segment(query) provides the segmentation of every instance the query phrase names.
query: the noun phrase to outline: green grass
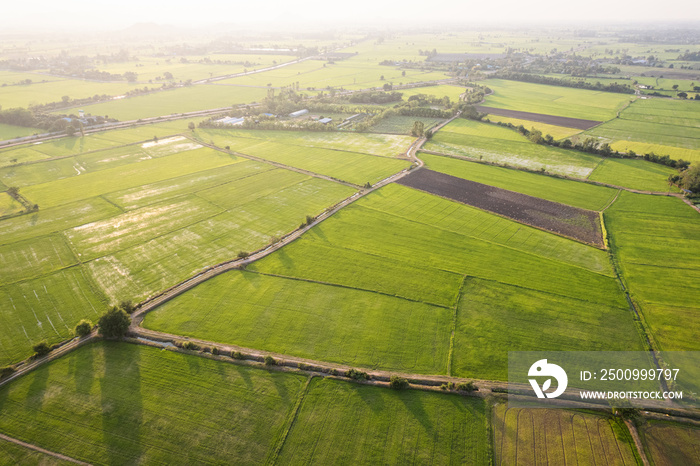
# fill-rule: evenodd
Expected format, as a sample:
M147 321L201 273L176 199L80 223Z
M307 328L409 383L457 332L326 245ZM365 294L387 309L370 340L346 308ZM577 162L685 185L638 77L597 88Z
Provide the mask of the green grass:
M607 305L495 282L475 279L468 279L458 306L454 343L454 355L452 361L452 375L464 377L475 377L493 380L506 380L508 376L508 351L643 351L642 341L636 332L630 311L624 308Z
M116 191L130 188L208 169L221 167L246 160L236 157L227 155L209 148L201 148L177 153L166 157L152 158L135 163L77 175L73 177L60 179L26 187L22 190L22 194L42 208L62 205ZM35 170L40 170L41 166L36 166Z
M632 298L638 306L659 348L668 351L700 350L698 340L694 336L700 323L700 284L700 267L695 254L700 248L700 219L697 212L675 197L648 196L624 192L605 214L606 225L611 244Z
M208 186L198 194L224 206L228 210L180 229L169 226L166 220L159 221L160 227L141 226L136 222L131 227L146 234L139 243L133 242L128 235L115 232L113 242L108 239L104 244L110 247L113 253L102 256L89 262L87 266L95 280L114 303L124 299L141 300L199 272L205 267L235 258L239 251L253 251L267 245L272 238L281 236L297 228L307 215L317 216L326 208L351 195L352 188L298 174L291 176L284 170L276 170L255 176L255 181L246 179L212 189ZM129 219L136 221L137 217L130 212L93 225L103 229ZM192 178L183 178L183 184L191 186L195 192L198 186L190 184ZM122 236L128 248L119 250ZM101 247L102 239L95 239L95 247ZM142 212L152 211L152 206L143 208ZM81 242L76 240L76 248L81 248ZM183 223L188 223L188 219L180 216Z
M53 102L61 102L63 96L68 96L72 99L80 99L105 94L111 96L116 96L141 86L124 81L106 82L96 82L74 79L66 79L56 80L52 77L46 78L55 80L41 84L35 76L33 85L25 85L0 87L0 100L3 104L4 109L42 104ZM91 111L85 106L86 113ZM93 115L101 114L93 111ZM66 113L65 109L60 113Z
M337 88L354 89L381 88L385 83L401 84L446 79L445 73L406 69L404 77L398 68L382 66L376 62L368 63L360 59L351 58L331 64L315 60L310 60L275 70L228 79L220 82L224 84L232 84L241 86L262 86L283 87L299 83L300 90L304 91L310 88L320 91L324 90L329 86Z
M69 466L73 464L72 462L61 460L52 456L30 449L2 439L0 439L0 466L15 466L20 464L26 466L47 466L52 465L65 466Z
M32 238L36 238L87 223L110 217L122 213L118 208L101 198L93 198L88 200L52 208L41 208L36 212L4 220L0 224L0 244L5 245Z
M4 140L13 139L19 137L29 136L38 133L42 133L47 131L36 128L30 128L19 126L10 125L4 124L0 124L0 140Z
M506 117L498 115L489 114L487 117L490 121L495 122L511 123L516 126L522 125L529 130L533 128L542 132L543 136L549 134L556 140L568 138L583 131L579 129L552 125L539 122Z
M144 325L151 329L307 358L378 369L390 369L419 373L443 373L447 360L452 311L371 292L237 271L221 275L172 300L146 316Z
M570 150L535 144L512 129L486 123L462 119L457 119L440 130L425 144L424 149L436 152L465 157L535 170L544 170L551 173L577 177L586 177L600 161L598 157Z
M47 449L96 464L144 464L263 463L278 442L288 416L301 392L304 382L301 376L236 366L202 358L123 343L105 342L91 344L39 368L0 390L0 404L3 414L0 423L1 432Z
M279 457L280 463L291 464L490 464L490 440L488 434L488 416L483 401L479 399L409 390L396 392L382 388L352 384L326 379L314 379L311 385Z
M631 435L621 420L595 414L558 409L525 409L515 408L507 409L505 405L499 404L493 410L494 449L495 465L552 463L553 464L607 464L622 465L641 464L641 460L636 452Z
M459 160L447 157L422 153L418 156L426 163L426 167L430 169L473 181L573 206L591 210L601 210L615 197L616 191L612 189L603 187L516 170Z
M34 353L30 347L44 339L53 344L72 337L75 324L84 318L90 318L94 323L104 310L107 303L100 291L96 290L90 279L81 267L73 267L54 272L43 276L0 286L0 301L3 311L0 315L0 326L4 329L0 342L0 366L23 359Z
M697 447L700 442L700 429L690 424L675 424L667 422L649 421L640 429L647 454L656 466L670 466L678 464L692 464L697 461L698 457Z
M124 121L142 118L154 117L215 108L222 108L259 101L266 96L267 90L262 88L225 86L215 85L196 85L164 91L159 91L151 94L135 96L98 104L86 105L82 107L85 111L94 115L104 115Z
M482 83L494 90L494 94L487 96L483 105L492 107L567 117L600 121L605 121L616 117L618 111L624 108L634 97L629 95L594 91L505 80L490 79Z
M410 134L411 131L415 122L420 120L424 125L424 129L427 130L445 120L432 118L409 116L393 116L382 120L371 128L371 131L379 133Z
M0 283L7 285L24 279L31 278L74 265L78 262L68 244L61 235L50 235L31 239L26 241L0 246L0 262L4 265L0 271Z
M404 154L415 138L409 136L363 133L339 132L316 132L248 130L238 129L206 129L198 128L194 133L199 139L205 142L212 142L218 146L223 147L231 140L246 139L252 139L277 142L281 144L312 148L320 148L389 157Z
M11 196L5 192L0 192L0 217L15 214L21 212L25 209L23 205Z
M670 175L678 173L677 170L658 164L642 160L630 159L604 159L589 176L587 179L638 190L648 191L665 192L670 190L673 192L678 192L677 187L669 188L667 179Z
M597 127L585 133L611 143L612 148L619 151L633 150L638 153L646 153L653 152L659 155L668 155L675 159L682 159L692 161L700 161L700 107L694 101L685 101L654 99L640 100L636 101L621 113L620 118L611 121Z
M401 89L397 91L403 93L403 100L407 101L410 96L421 94L441 98L446 96L450 98L451 102L456 102L460 100L460 95L466 91L466 88L461 86L447 85L439 85L437 86L429 86L417 88Z
M331 149L308 147L287 144L273 140L268 140L248 138L237 138L235 132L230 132L226 138L216 141L219 147L229 146L232 151L243 154L253 156L327 176L358 185L363 185L368 182L372 184L390 176L410 166L409 161L368 155L361 153Z

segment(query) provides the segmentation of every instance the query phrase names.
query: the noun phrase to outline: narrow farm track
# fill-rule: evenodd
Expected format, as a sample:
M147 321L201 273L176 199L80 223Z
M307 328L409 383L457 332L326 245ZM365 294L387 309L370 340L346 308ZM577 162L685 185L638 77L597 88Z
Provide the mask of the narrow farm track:
M70 462L76 464L90 466L92 463L87 463L58 453L47 450L32 444L27 443L22 441L5 435L0 433L0 438L7 441L21 446L25 448L33 450L53 457L61 460Z

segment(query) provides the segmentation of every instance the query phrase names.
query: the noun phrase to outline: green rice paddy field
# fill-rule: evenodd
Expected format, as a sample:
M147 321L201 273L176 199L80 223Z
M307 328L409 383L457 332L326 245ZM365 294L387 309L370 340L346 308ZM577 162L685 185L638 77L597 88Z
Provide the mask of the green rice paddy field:
M263 132L253 132L245 133L239 138L236 130L228 132L225 130L214 133L218 138L214 140L218 147L229 147L233 151L313 172L358 185L363 185L368 182L373 184L410 166L410 162L406 160L395 160L391 152L385 156L374 156L364 153L341 150L311 147L286 143L285 138L277 139L266 139L267 133ZM200 131L197 136L203 140L207 140L208 131ZM409 147L411 139L402 138L409 143L403 146L404 151ZM361 152L368 151L359 144ZM357 141L359 138L348 137L348 139Z
M444 154L465 157L535 170L543 169L551 173L583 178L589 175L600 161L600 157L569 150L535 144L512 129L470 120L456 119L438 132L424 145L424 149Z
M225 274L171 301L145 318L147 328L225 342L264 348L271 351L364 366L505 380L507 348L536 349L546 340L548 349L605 349L641 347L641 343L605 252L431 195L392 184L359 201L318 226L286 248L252 265L248 269L269 276L263 278L240 272ZM256 282L261 289L278 290L285 298L270 302L253 287ZM372 309L358 315L358 306L344 296L356 293L359 308ZM380 336L389 335L407 343L394 346ZM455 328L453 355L448 357L451 327ZM241 297L235 310L226 305L235 294ZM382 308L369 305L371 300L386 301ZM283 277L320 282L313 285ZM192 309L208 309L206 314L193 313ZM270 323L256 328L261 319Z
M0 339L0 361L7 363L27 357L31 345L45 338L54 343L69 337L76 322L85 316L95 320L108 304L127 299L139 301L197 273L207 266L234 258L239 251L252 251L263 247L273 238L294 230L308 215L317 215L326 208L353 194L354 190L346 186L207 148L182 137L171 137L148 142L0 169L0 179L5 185L19 187L23 195L40 206L40 211L3 220L0 226L0 254L3 260L3 284L0 290L7 330ZM113 137L124 140L139 139L154 132L157 126L116 132ZM359 154L358 156L382 162L406 164L395 159ZM183 122L162 125L159 130L170 133ZM53 150L62 153L71 150L58 144ZM381 138L369 137L370 144L381 145ZM2 153L10 160L14 152ZM83 138L90 142L100 135ZM334 155L342 152L325 149ZM399 143L391 138L389 146Z
M96 115L104 115L124 121L135 120L142 118L154 117L215 108L223 108L260 101L267 93L267 89L263 88L215 85L211 84L184 87L114 100L107 102L83 106L84 112Z
M700 349L695 333L699 325L700 307L700 268L696 253L700 248L700 219L697 212L675 197L641 195L623 192L620 197L605 213L605 220L614 253L633 300L638 305L656 343L660 349L667 351L696 351Z
M96 464L119 463L227 463L234 457L238 463L257 464L276 459L287 464L354 464L358 462L381 462L387 464L422 464L435 461L444 464L489 464L491 453L487 411L482 400L438 393L415 391L402 392L332 380L309 379L299 375L244 367L148 347L112 342L90 344L23 377L0 391L0 406L3 412L0 427L3 433L53 451Z
M669 167L643 160L633 159L619 159L609 158L603 160L588 177L589 180L602 182L608 184L625 187L637 190L661 192L678 192L677 187L670 187L667 181L669 175L678 174L678 171Z
M543 136L549 134L556 140L566 139L583 131L579 129L552 125L539 122L506 117L498 115L489 114L487 117L490 121L496 122L509 123L517 126L521 125L530 131L533 128L542 132Z
M634 97L629 95L553 86L495 79L490 79L483 83L495 92L491 95L487 96L483 105L493 107L559 116L600 121L605 121L615 118L618 111L622 110Z
M638 153L646 153L653 152L659 155L669 155L674 159L682 159L690 161L700 161L700 105L694 101L687 101L656 99L639 99L634 102L620 114L620 118L610 121L584 133L610 142L613 149L620 151L632 150Z
M36 133L42 133L46 131L41 129L35 128L30 128L19 126L3 124L0 124L0 140L5 140L32 135Z

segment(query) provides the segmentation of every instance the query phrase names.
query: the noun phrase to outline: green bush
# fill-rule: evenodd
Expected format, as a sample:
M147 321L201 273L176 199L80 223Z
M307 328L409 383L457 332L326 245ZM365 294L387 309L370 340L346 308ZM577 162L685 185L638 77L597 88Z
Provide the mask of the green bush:
M0 368L0 378L3 378L8 376L14 373L17 370L12 366L5 366Z
M214 355L219 355L220 353L219 349L217 347L213 347L211 350L211 353Z
M346 371L344 375L349 378L356 380L369 380L370 378L369 374L365 372L352 368L347 371Z
M103 337L110 338L121 338L125 336L128 331L131 321L130 317L128 315L124 310L115 306L101 316L98 322L99 332Z
M242 353L238 351L234 351L231 356L232 356L232 358L240 360L244 359L244 357Z
M390 385L389 383L390 388L398 390L406 389L409 388L409 384L407 379L400 377L401 376L392 375L390 379Z
M458 384L457 387L458 390L463 391L469 392L479 390L473 381L468 381L470 382L463 382Z
M278 364L277 363L276 361L272 356L268 355L264 357L264 363L266 366L270 366Z
M183 341L182 348L185 349L195 351L199 349L200 347L196 344L193 342L189 341L185 341L184 343Z
M75 334L80 337L83 337L91 333L93 325L92 322L86 319L83 319L76 325L75 330Z
M245 258L249 257L250 254L248 252L244 251L239 251L237 255L237 258L241 259L245 259Z
M136 309L136 307L131 300L120 301L119 307L123 310L129 315L133 313Z
M46 340L44 340L40 342L33 346L33 350L35 351L36 355L34 356L39 357L43 356L47 354L51 351L51 348Z

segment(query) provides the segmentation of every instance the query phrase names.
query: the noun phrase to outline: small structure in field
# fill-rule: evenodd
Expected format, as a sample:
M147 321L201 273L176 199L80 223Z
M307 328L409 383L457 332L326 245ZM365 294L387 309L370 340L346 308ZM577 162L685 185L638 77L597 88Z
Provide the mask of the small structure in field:
M289 117L294 118L299 117L301 116L309 113L309 110L307 109L303 109L291 113L290 112Z

